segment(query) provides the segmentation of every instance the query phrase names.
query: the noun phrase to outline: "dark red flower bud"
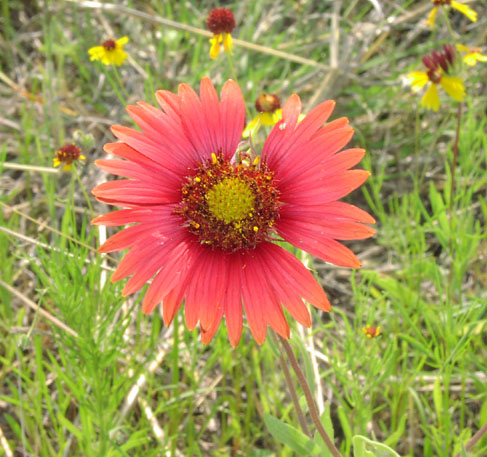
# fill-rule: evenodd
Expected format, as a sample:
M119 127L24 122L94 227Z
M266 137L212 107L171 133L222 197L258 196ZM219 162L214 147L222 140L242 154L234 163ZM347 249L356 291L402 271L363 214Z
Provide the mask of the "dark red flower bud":
M439 62L438 62L442 69L443 69L447 74L449 69L448 67L448 63L445 55L444 54L440 54L438 57Z
M423 64L430 70L435 71L438 65L434 62L433 58L428 55L427 55L422 58L422 60Z
M213 34L230 33L232 32L236 25L234 16L233 12L229 9L223 8L214 8L209 14L206 20L207 27Z
M274 94L267 94L261 93L255 103L255 106L258 112L273 112L281 107L281 103L279 97Z
M444 51L443 55L444 54L447 60L449 65L453 65L455 60L456 54L454 46L450 44L444 44L443 47Z

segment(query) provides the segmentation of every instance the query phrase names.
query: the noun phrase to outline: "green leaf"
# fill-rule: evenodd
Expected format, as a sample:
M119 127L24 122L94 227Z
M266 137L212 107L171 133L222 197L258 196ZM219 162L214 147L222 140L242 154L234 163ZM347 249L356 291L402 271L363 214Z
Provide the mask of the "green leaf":
M395 451L388 446L384 444L379 442L373 441L363 436L359 435L355 435L352 439L353 449L353 453L354 457L401 457Z
M433 396L434 403L438 419L441 421L441 417L443 413L443 409L442 390L441 384L440 377L437 377L434 383Z
M266 413L264 415L264 421L269 431L276 440L284 444L292 449L300 456L306 457L312 455L314 455L320 451L319 447L315 444L313 440L297 429Z

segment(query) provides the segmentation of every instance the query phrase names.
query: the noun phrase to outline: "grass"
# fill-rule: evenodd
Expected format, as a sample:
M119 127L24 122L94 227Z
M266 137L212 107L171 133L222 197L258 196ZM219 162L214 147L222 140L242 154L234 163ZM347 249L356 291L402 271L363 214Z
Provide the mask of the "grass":
M86 193L106 177L92 162L104 156L101 145L112 140L110 124L132 124L123 106L141 99L154 103L153 92L159 88L174 90L181 81L196 87L203 75L209 75L218 87L232 74L225 56L210 62L206 36L160 24L160 18L201 28L213 2L130 1L123 12L103 10L95 4L70 1L1 1L0 95L3 107L0 117L0 266L0 456L293 456L297 453L271 435L263 420L268 414L299 429L275 346L270 339L260 348L245 327L243 340L235 350L231 349L223 325L210 345L202 347L197 333L186 330L181 312L167 329L158 312L144 317L139 306L144 293L125 299L121 296L122 284L107 281L119 258L95 254L103 232L89 225L92 215L108 211ZM248 115L254 115L253 102L261 91L276 92L283 98L298 92L307 110L328 97L338 101L334 117L347 116L357 131L352 143L369 151L361 166L373 172L366 185L347 199L369 210L377 219L377 236L366 242L349 243L364 264L359 272L336 268L315 259L314 268L335 307L329 315L314 311L312 332L294 326L291 340L309 381L330 416L337 445L344 456L352 455L352 436L360 434L387 444L403 456L451 456L461 451L474 433L487 423L486 341L487 329L487 237L486 232L487 208L486 63L468 70L467 95L463 108L453 195L451 189L457 104L444 96L438 114L419 108L419 96L401 85L402 75L421 68L421 56L451 40L440 10L433 34L423 24L431 2L380 2L381 13L369 1L335 2L246 1L225 3L237 14L236 39L268 47L271 51L235 47L233 65L248 105ZM74 137L76 129L88 135L87 162L74 173L52 173L37 167L51 167L54 150ZM129 36L129 61L116 72L89 61L87 50L109 36ZM475 25L456 12L449 15L461 43L484 44L487 10L482 1L472 3L480 17ZM368 340L361 330L367 324L381 327L383 336ZM318 66L308 65L272 53L272 49L317 62ZM468 455L487 455L487 438L482 437ZM147 15L131 14L131 8Z

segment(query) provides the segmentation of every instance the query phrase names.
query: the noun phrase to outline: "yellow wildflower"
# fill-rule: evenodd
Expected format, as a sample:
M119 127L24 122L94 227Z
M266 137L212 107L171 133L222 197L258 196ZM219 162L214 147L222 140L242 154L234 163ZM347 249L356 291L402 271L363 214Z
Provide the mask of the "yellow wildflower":
M258 112L257 116L247 125L243 132L242 136L246 138L250 136L254 137L262 125L269 126L273 126L282 119L281 103L279 97L275 94L269 94L261 93L255 102L255 106ZM298 120L299 123L305 116L304 114L300 114Z
M53 160L53 166L56 167L64 163L63 170L70 171L72 163L78 160L84 160L87 158L81 154L81 150L74 144L67 144L58 149L55 153L56 156Z
M103 42L101 46L96 46L89 49L90 61L99 60L104 64L108 66L113 65L121 66L128 56L126 52L123 50L123 46L128 43L129 40L127 36L125 36L116 40L113 39L109 39Z
M471 66L475 66L477 62L487 62L487 55L481 54L481 49L476 47L468 47L461 44L455 44L458 51L465 53L463 60L467 65Z
M223 44L224 52L232 53L233 48L231 32L232 32L236 25L234 15L231 10L224 8L214 8L207 17L206 23L209 30L213 33L213 37L209 40L211 44L210 53L210 58L215 59L219 56L220 50L220 44Z
M366 326L366 327L362 329L367 338L375 338L381 335L381 327L379 326L376 328L369 325Z
M275 125L282 117L281 103L279 97L274 94L267 94L261 93L255 102L255 106L258 112L257 116L247 125L243 132L243 137L246 138L250 136L254 137L262 125L269 126Z
M434 6L430 12L427 21L431 28L433 28L435 23L435 19L439 8L442 6L450 6L463 14L467 17L473 22L477 22L477 13L472 9L466 5L456 1L452 0L431 0Z
M406 78L413 91L420 91L426 84L431 83L422 98L421 105L434 111L438 111L440 103L438 91L438 85L440 85L450 97L457 101L462 101L465 95L465 89L461 78L450 76L447 74L454 63L455 57L455 52L453 46L444 44L442 53L432 52L431 56L424 56L422 60L428 71L417 71L409 73Z

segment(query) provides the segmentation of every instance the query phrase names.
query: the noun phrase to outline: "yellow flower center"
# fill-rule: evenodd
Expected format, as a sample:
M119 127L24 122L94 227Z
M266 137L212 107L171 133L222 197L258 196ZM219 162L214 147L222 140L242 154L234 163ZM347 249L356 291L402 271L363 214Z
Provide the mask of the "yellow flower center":
M247 217L252 211L255 198L250 188L249 184L238 178L226 178L211 188L205 198L207 199L209 210L216 219L223 221L227 224L235 221L239 221Z

